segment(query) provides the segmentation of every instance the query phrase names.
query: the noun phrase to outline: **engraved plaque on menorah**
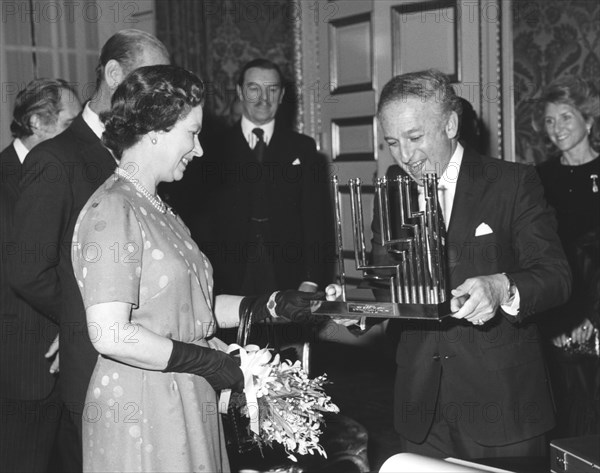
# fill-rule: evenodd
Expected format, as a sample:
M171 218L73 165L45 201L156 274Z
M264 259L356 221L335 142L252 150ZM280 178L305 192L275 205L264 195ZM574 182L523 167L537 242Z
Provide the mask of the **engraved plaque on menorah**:
M409 177L399 176L392 180L378 178L375 183L375 211L379 216L379 232L382 246L387 254L384 264L369 263L365 237L363 214L363 199L360 179L351 179L348 183L350 194L350 207L355 266L362 275L361 286L375 289L380 293L387 290L386 302L371 300L348 300L347 296L341 197L337 175L332 178L335 218L336 249L339 281L343 294L335 301L316 302L311 306L312 313L337 317L360 318L365 317L427 319L439 320L450 313L445 245L445 226L438 199L438 177L434 174L426 174L424 178L423 194L424 204L422 211L417 211L411 187L417 185Z

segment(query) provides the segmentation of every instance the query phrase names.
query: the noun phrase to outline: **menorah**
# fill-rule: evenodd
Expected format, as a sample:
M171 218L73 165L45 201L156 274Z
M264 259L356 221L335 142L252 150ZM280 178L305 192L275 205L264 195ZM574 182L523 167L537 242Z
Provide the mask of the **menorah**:
M343 250L344 246L343 235L342 206L338 178L334 175L332 182L334 201L336 248L339 282L343 291L337 301L315 302L311 308L312 313L337 317L361 318L366 317L424 319L440 319L450 313L447 291L447 269L445 247L445 226L438 200L438 177L434 174L425 174L423 182L424 211L414 211L412 188L416 183L407 176L399 176L390 180L384 177L375 180L375 211L379 216L379 230L382 246L389 256L385 264L369 264L365 240L362 187L360 179L350 179L348 183L349 190L355 265L357 270L362 272L362 286L387 291L386 302L367 300L347 300L346 273Z

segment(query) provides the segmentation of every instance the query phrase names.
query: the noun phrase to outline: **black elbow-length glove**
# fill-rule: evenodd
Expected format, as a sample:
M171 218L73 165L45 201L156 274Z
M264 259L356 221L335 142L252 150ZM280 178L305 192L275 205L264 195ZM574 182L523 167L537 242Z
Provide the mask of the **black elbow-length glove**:
M217 391L230 388L234 391L242 391L244 383L243 374L236 360L228 354L222 351L189 343L172 340L173 344L173 349L166 368L161 371L166 372L188 373L197 375L205 378L216 392Z

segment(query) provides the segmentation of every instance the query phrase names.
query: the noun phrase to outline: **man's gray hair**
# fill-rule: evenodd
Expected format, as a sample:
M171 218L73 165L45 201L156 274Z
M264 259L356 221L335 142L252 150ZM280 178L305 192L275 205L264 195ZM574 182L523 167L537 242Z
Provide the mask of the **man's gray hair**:
M103 79L104 68L110 60L116 60L129 72L134 69L134 65L136 61L143 53L145 49L150 48L162 53L168 58L169 54L167 48L158 38L147 32L135 29L126 29L117 32L107 40L101 50L98 64L96 68L96 87L98 90Z
M393 77L384 87L381 93L377 113L380 115L385 106L392 102L399 101L404 101L411 97L420 99L424 102L434 101L440 104L443 113L446 115L453 111L456 112L460 120L462 109L461 99L458 97L447 76L438 70L434 69L428 69L428 70L403 74Z

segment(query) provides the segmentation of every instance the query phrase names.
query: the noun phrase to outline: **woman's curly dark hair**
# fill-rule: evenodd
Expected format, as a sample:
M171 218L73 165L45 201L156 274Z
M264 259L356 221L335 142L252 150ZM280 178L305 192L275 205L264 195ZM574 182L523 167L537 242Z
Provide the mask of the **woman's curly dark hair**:
M557 148L550 140L546 132L545 121L545 114L546 106L551 103L568 105L579 111L586 122L592 120L592 126L589 135L590 146L596 151L600 151L600 100L590 83L579 76L569 75L558 78L550 84L543 90L542 95L538 101L534 110L532 122L534 130L540 134L548 151L554 154L560 154Z
M180 120L185 118L192 108L203 104L204 96L204 85L196 75L180 67L171 65L157 65L138 68L128 75L115 91L111 101L111 110L101 114L100 117L106 127L102 137L104 144L112 150L119 159L124 151L136 144L142 137L151 131L169 131Z

